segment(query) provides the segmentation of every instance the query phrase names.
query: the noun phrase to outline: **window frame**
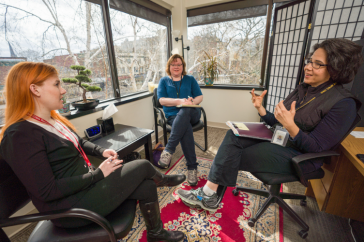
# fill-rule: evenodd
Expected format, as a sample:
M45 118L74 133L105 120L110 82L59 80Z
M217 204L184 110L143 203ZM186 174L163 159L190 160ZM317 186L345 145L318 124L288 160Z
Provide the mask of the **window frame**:
M89 2L100 5L101 10L103 17L103 23L105 35L106 45L108 56L109 65L110 71L110 75L112 83L113 83L114 97L108 99L100 100L100 104L93 110L101 111L103 108L99 110L99 106L102 106L106 103L113 103L117 106L125 103L125 101L120 101L121 99L128 98L133 98L130 100L134 101L139 100L139 95L144 93L145 97L149 97L148 90L136 92L120 96L120 87L118 79L118 75L116 62L114 45L112 36L112 32L110 16L110 8L108 0L82 0ZM168 18L167 33L166 45L167 47L167 54L166 58L168 59L171 53L171 16L165 16ZM81 116L79 115L72 114L66 117L70 119L75 118ZM70 112L74 112L77 108L72 107ZM86 116L89 112L82 114ZM137 96L134 99L133 96ZM83 111L82 113L87 111Z
M115 50L113 40L111 23L110 14L110 6L108 0L99 0L102 9L104 29L105 31L105 39L106 39L109 58L109 65L111 77L113 83L114 95L113 99L104 100L100 103L107 101L118 99L122 97L129 96L128 94L121 96L120 93L120 87L118 79L118 74L116 60ZM167 26L167 36L171 35L170 21L168 21L169 9L166 13L167 22L168 22ZM170 38L167 37L166 41L167 50L167 54L166 58L168 59L170 52ZM97 4L98 1L98 0L84 0L85 1L93 2ZM147 90L139 92L131 93L130 95L136 94L137 95L142 92L147 92ZM151 11L155 11L146 6L142 6L145 8ZM119 9L115 9L113 10L122 11ZM131 13L126 13L129 14ZM136 16L139 17L141 16Z

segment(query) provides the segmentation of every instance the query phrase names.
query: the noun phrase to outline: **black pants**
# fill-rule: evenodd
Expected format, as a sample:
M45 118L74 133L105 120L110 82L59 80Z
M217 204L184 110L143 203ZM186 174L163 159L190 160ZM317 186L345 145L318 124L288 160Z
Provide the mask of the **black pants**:
M150 178L155 175L156 171L149 161L145 160L137 160L124 164L121 168L116 170L104 179L94 184L88 191L84 197L73 206L75 208L82 208L90 210L99 214L102 216L106 216L114 210L127 199L134 199L139 200L140 203L145 203L154 202L158 200L156 184ZM83 226L91 223L91 221L77 218L61 218L63 219L51 220L54 224L60 227L70 228Z
M240 170L251 172L263 172L281 174L296 174L292 162L291 158L300 154L301 152L292 148L287 148L265 141L254 139L235 136L233 132L229 129L221 145L213 162L211 169L209 173L208 180L216 184L235 187L239 169ZM316 170L315 166L310 162L309 162L300 167L308 173Z

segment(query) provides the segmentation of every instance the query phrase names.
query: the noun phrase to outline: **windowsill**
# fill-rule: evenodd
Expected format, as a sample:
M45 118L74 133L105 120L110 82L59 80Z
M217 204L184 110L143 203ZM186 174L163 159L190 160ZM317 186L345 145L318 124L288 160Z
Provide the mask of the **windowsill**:
M76 109L70 111L72 112L68 115L63 116L70 120L76 118L81 117L86 115L104 110L109 104L114 103L115 106L123 105L124 104L143 99L148 97L153 96L153 93L150 93L146 91L146 92L141 93L120 98L107 101L101 103L95 108L90 110L84 111L79 111Z
M262 92L265 88L259 85L235 85L219 84L215 84L212 86L207 86L203 84L199 84L200 88L205 89L221 89L238 90L250 90L254 88L256 90L262 90Z

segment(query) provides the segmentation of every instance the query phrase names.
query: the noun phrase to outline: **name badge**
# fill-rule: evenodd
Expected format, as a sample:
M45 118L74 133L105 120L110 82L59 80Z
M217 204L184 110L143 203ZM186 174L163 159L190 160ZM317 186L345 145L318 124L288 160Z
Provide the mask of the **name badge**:
M285 147L287 143L289 137L289 133L288 132L285 128L280 126L276 126L271 142L272 143Z

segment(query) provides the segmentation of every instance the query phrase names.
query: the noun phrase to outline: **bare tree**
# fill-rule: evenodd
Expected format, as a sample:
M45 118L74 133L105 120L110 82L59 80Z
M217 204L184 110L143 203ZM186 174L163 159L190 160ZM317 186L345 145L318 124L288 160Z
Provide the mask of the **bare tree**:
M265 25L265 17L251 18L213 24L202 26L194 27L188 32L192 43L188 61L189 67L188 73L192 72L198 78L198 71L201 67L201 62L205 59L201 58L204 50L208 51L212 56L217 57L218 63L225 69L219 76L219 81L234 84L239 84L258 83L260 74L260 67L263 44Z
M142 85L140 89L142 89L146 88L148 83L151 78L152 73L154 72L153 78L152 79L152 83L156 82L157 73L165 66L161 66L157 59L159 57L160 53L163 53L162 50L165 46L166 42L166 31L163 31L159 30L159 37L157 37L157 43L151 48L152 49L147 51L150 62L146 76Z

